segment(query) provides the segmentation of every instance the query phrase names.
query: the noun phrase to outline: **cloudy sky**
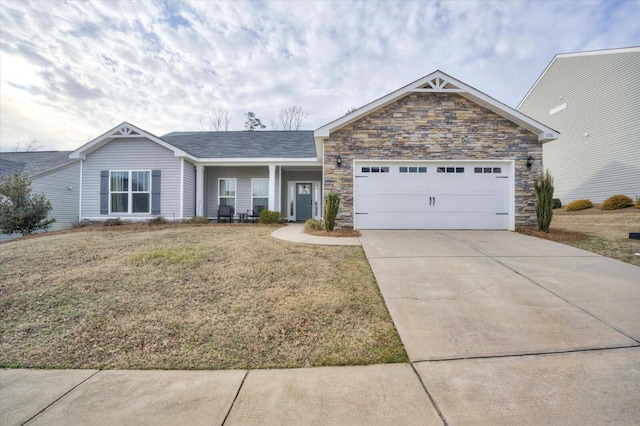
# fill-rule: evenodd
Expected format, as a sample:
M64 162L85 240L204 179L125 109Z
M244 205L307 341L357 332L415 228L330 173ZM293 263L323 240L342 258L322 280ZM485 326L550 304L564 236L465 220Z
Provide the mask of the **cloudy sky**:
M438 69L515 108L556 53L635 46L640 45L640 1L407 1L361 2L339 1L236 2L228 1L16 1L0 1L0 150L11 150L16 144L37 140L42 150L73 150L125 120L158 136L176 130L201 130L201 121L214 106L222 106L232 113L231 130L242 130L246 111L253 111L270 128L282 107L300 105L310 114L302 127L311 130Z

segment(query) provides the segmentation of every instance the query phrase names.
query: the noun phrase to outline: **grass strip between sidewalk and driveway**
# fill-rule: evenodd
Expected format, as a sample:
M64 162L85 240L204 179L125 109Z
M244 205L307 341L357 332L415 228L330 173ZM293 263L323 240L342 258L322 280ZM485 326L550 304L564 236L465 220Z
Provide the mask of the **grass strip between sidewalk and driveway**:
M258 225L125 225L111 228L99 227L0 244L0 367L135 369L230 369L283 368L406 362L407 357L361 247L329 247L288 243L269 237L274 227Z

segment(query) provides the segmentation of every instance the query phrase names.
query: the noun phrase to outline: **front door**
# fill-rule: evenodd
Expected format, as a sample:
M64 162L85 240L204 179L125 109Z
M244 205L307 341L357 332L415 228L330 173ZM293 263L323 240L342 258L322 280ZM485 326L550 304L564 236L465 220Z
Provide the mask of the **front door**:
M296 183L296 221L306 221L312 217L312 183Z

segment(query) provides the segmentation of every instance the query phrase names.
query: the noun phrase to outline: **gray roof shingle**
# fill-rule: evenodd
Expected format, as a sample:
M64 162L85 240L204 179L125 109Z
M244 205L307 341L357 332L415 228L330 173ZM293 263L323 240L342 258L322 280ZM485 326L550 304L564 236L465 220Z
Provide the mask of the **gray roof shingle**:
M160 138L197 158L279 158L316 158L314 135L313 131L219 131L217 132L172 132Z
M0 152L0 174L10 174L16 171L26 172L29 176L33 176L72 162L77 161L69 159L69 155L70 151L33 151L31 152Z

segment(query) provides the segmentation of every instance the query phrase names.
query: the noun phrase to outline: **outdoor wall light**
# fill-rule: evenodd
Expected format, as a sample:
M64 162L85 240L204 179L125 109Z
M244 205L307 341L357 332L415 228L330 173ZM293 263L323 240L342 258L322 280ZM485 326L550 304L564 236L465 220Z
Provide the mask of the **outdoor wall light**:
M342 163L342 159L340 155L339 154L336 158L336 161L337 167L341 167Z
M527 160L527 162L526 164L528 169L531 169L532 165L533 165L534 159L532 156L529 156Z

